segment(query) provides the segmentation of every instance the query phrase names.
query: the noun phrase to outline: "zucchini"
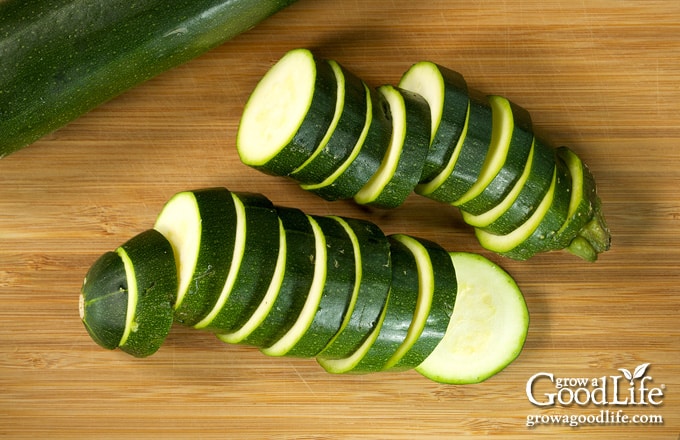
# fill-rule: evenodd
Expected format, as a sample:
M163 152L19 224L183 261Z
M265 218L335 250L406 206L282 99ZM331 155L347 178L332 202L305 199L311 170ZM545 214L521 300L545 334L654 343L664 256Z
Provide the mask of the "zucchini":
M184 0L165 2L156 0L97 2L79 0L35 1L7 0L0 3L0 93L4 97L0 101L0 158L24 147L75 119L88 111L148 79L204 53L252 27L276 12L291 4L295 0Z
M456 351L451 345L452 322L456 316L488 316L486 295L506 297L498 280L498 267L488 262L469 271L438 244L424 239L401 234L386 235L370 221L334 216L309 215L299 209L277 206L261 194L229 192L225 187L179 192L167 202L156 220L156 227L134 237L114 251L105 253L91 266L81 289L80 316L93 341L107 349L119 348L137 357L147 356L158 350L174 322L215 334L223 342L253 345L269 356L315 357L320 366L331 373L420 370L426 375L438 375L436 381L460 375L460 366L444 373L441 358ZM507 331L511 336L521 331L517 323L526 323L525 311L511 303L508 310L494 310L506 319L478 325L481 359L470 359L498 372L508 361L507 353L522 347L504 347L495 358L488 355L484 335ZM215 299L215 283L202 283L195 275L206 255L218 254L220 246L231 255L219 263L227 267L227 277ZM198 323L191 324L176 312L177 297L187 276L195 284L196 310L208 310ZM463 289L481 288L481 307L467 296L460 311L461 276ZM224 213L223 222L233 225L219 229L218 213ZM434 370L427 369L435 358ZM465 352L469 344L461 343ZM194 264L187 270L183 265Z
M420 94L428 103L431 115L431 135L430 144L421 177L420 182L425 184L442 172L453 152L463 131L467 117L469 98L466 82L462 75L447 68L428 61L421 61L411 66L404 74L399 83L399 87Z
M269 346L284 336L290 329L303 309L312 284L315 267L316 257L315 237L309 217L299 209L286 207L276 207L278 216L281 221L285 235L286 257L283 277L274 302L270 308L265 305L269 310L254 329L249 330L247 335L240 336L238 333L243 331L243 327L231 333L218 333L218 338L227 343L241 342L252 346L263 347Z
M530 115L526 110L499 96L489 96L489 101L492 111L492 135L491 146L479 175L473 186L462 196L451 204L473 214L484 212L496 206L508 194L523 172L533 141Z
M337 94L338 88L336 76L331 64L323 60L317 60L308 49L296 49L290 51L273 66L259 82L246 103L237 134L236 143L240 158L243 163L267 173L278 175L288 175L306 163L313 155L331 128L338 105Z
M378 89L388 104L392 123L392 133L389 145L379 168L353 198L358 204L369 205L384 208L393 208L401 205L411 192L420 179L425 159L429 148L430 130L430 116L428 104L420 95L385 84Z
M611 238L596 190L575 199L571 191L581 189L578 164L565 174L555 148L535 136L528 111L505 98L495 95L488 96L469 88L460 74L428 61L421 61L411 66L403 75L398 86L384 85L377 89L382 102L376 106L376 98L366 100L367 109L364 124L359 124L360 117L354 118L354 133L360 133L358 142L348 141L348 147L341 150L343 160L323 160L323 180L315 182L303 181L294 174L272 172L297 180L303 189L313 192L329 201L352 198L356 203L383 208L399 207L412 192L459 208L464 221L474 228L483 246L510 258L524 260L540 252L564 249L588 261L594 261L599 254L609 249ZM298 156L276 146L272 151L280 152L279 161L297 162ZM344 109L355 99L357 108L361 107L363 95L344 96ZM334 130L327 130L321 120L315 135L329 137ZM257 126L238 128L257 137ZM305 154L321 158L322 149ZM241 154L259 154L253 145L252 152L239 150ZM577 182L571 183L571 173L576 173ZM563 215L571 219L560 223ZM302 172L315 158L298 171Z
M445 170L428 183L420 185L414 189L419 194L440 202L452 204L462 197L473 188L482 170L489 151L491 150L493 119L492 110L486 98L476 92L470 96L467 120L460 141L461 141Z
M194 325L199 321L212 309L225 283L234 252L237 230L237 215L234 197L226 188L210 188L194 191L185 191L175 194L165 205L158 216L154 228L164 235L172 245L178 268L178 288L175 298L174 308L176 321L186 325Z
M93 264L84 279L80 294L79 307L80 317L89 334L96 343L105 348L112 349L118 348L134 357L146 357L156 352L160 347L168 335L173 322L173 305L177 288L177 271L172 247L162 234L150 228L132 238L112 252L105 253Z
M245 324L266 294L277 267L278 257L278 248L281 227L280 220L274 207L270 200L260 194L242 193L232 193L236 202L236 239L233 249L233 256L226 279L219 294L210 311L198 322L192 325L196 328L220 333L233 331Z
M374 224L367 221L349 218L333 217L345 228L352 241L355 260L355 283L351 301L340 329L323 350L317 357L328 359L337 359L345 357L358 348L375 326L386 304L392 278L392 270L389 241L382 231Z
M402 234L395 234L390 237L405 245L414 256L417 270L418 286L418 299L413 318L409 326L406 336L399 347L388 360L383 368L387 370L405 370L414 368L427 358L444 337L450 321L456 299L457 289L456 272L448 253L439 245L430 241Z
M366 116L368 95L363 81L333 60L328 61L336 76L337 90L336 106L334 117L328 130L312 155L301 165L291 173L290 177L299 182L313 184L320 183L333 173L349 156L360 138L365 122Z
M481 382L502 370L520 354L527 336L529 321L529 313L521 291L510 275L494 263L479 255L467 253L454 252L450 255L456 270L458 290L453 313L444 337L434 350L415 370L431 380L449 384L467 384Z
M367 96L366 116L359 140L355 145L349 157L324 180L316 184L301 184L302 188L330 201L342 199L349 199L355 196L367 183L380 167L390 142L392 126L388 105L383 95L365 85Z

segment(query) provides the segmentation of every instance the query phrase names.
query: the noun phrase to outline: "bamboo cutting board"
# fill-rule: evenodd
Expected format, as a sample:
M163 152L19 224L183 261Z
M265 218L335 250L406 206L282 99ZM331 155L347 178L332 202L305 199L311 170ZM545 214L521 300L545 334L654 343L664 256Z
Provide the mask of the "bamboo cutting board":
M454 2L301 0L255 28L194 61L166 73L104 105L35 144L0 161L0 436L9 438L402 439L476 436L500 438L678 439L680 435L680 202L677 193L680 171L680 3L664 1L592 1ZM509 368L480 385L458 386L435 384L413 372L344 377L327 374L312 360L267 357L250 347L225 345L210 335L175 326L161 351L144 360L99 348L88 336L78 317L78 293L84 274L97 257L151 226L165 201L177 191L220 185L234 190L261 192L278 204L299 207L312 214L336 214L372 220L389 233L402 232L435 240L451 250L478 252L502 265L521 286L531 313L530 333L523 352ZM531 111L536 129L556 145L569 145L589 164L595 176L613 238L613 248L592 265L563 252L538 256L527 262L514 262L483 251L457 212L415 195L395 211L364 210L349 202L324 202L288 181L259 173L240 164L234 148L235 134L243 103L259 78L287 49L310 47L322 56L335 59L373 85L394 84L413 62L428 59L460 71L474 89L507 97ZM618 403L538 406L529 400L526 383L537 373L553 374L555 378L603 379L609 388L619 385ZM631 405L627 380L613 378L648 362L646 388L658 388L657 405ZM585 420L579 428L556 422L527 426L528 417L550 415ZM533 387L538 404L558 386L541 375ZM563 400L581 386L567 380ZM640 383L636 381L633 400L638 401Z

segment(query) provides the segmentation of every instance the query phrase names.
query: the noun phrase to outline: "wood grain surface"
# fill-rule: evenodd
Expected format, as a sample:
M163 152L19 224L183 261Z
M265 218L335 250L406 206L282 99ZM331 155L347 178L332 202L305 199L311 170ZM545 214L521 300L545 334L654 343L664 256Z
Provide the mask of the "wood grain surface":
M301 0L257 27L205 55L133 89L29 147L0 160L0 438L382 439L453 438L472 436L500 438L679 439L680 430L680 196L680 3L668 1L579 1L545 0L462 2L455 1ZM177 191L217 185L240 191L261 192L278 204L298 207L315 214L337 214L372 220L389 233L402 232L435 240L451 250L478 252L501 264L522 287L531 313L530 333L523 353L509 368L480 385L456 386L438 385L413 372L350 376L327 375L313 360L266 357L253 348L223 344L212 335L176 326L160 352L143 360L96 346L78 319L78 295L83 276L97 257L151 226L165 201ZM613 238L612 249L592 265L563 252L541 255L527 262L514 262L482 250L456 210L413 195L402 207L389 211L364 209L348 202L326 202L299 189L294 183L249 169L239 162L233 143L243 104L259 78L285 51L297 47L311 47L321 56L335 59L374 86L395 82L413 62L429 59L461 72L472 88L507 97L531 111L536 130L557 145L569 145L588 163L595 176ZM540 371L567 378L613 377L648 362L649 386L663 390L662 405L559 405L540 407L529 402L525 389L528 379ZM602 411L642 417L649 423L544 424L528 428L527 415L593 418ZM551 391L545 378L536 388L537 394ZM653 416L661 416L664 423L650 423Z

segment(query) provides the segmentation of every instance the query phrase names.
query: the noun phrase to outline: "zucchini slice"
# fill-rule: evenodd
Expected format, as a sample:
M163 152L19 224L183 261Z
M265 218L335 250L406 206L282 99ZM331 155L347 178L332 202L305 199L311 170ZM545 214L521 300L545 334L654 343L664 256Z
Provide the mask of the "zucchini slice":
M302 184L315 184L323 181L335 171L349 156L359 140L365 125L368 95L362 80L355 75L345 69L337 61L328 60L336 76L337 88L337 100L334 118L326 134L315 151L306 161L290 174L291 178Z
M508 99L494 95L488 97L492 112L492 138L490 148L477 181L473 185L467 192L451 204L474 214L482 213L496 206L512 189L524 170L526 162L532 146L533 138L530 115L526 110L512 103Z
M385 84L378 89L389 105L389 111L392 121L392 134L389 146L378 170L359 191L354 197L355 202L364 205L369 205L384 208L393 208L401 205L419 182L422 171L429 147L431 126L429 108L428 104L420 95Z
M223 287L231 263L236 235L236 211L232 194L225 188L210 188L194 191L185 191L175 194L164 206L157 218L154 228L164 235L172 245L178 268L179 283L174 306L176 322L186 325L193 325L202 319L212 308Z
M277 207L277 213L285 231L286 255L284 275L272 307L254 329L239 342L259 347L269 346L281 338L287 333L296 321L304 306L312 284L316 260L315 237L309 217L299 209L287 207ZM226 342L235 341L242 336L233 333L218 334L218 338Z
M382 371L395 354L406 339L417 309L419 296L419 280L416 259L408 247L392 236L388 236L391 250L392 268L392 282L382 325L371 345L349 372L356 374L361 374Z
M554 151L539 140L535 138L532 145L531 161L526 164L523 176L526 175L526 179L521 178L505 199L495 207L484 213L474 216L463 211L463 219L471 225L490 233L501 235L508 234L527 221L539 206L551 186L556 164L556 157Z
M454 310L445 336L432 353L414 369L424 376L437 382L449 384L466 384L482 382L502 370L520 354L527 336L529 321L529 313L521 291L510 275L495 264L480 255L465 253L450 253L456 271L458 286L458 291Z
M401 234L390 236L405 245L411 252L415 258L419 287L416 308L405 338L394 353L388 360L383 369L388 370L406 370L414 368L426 359L444 337L453 311L457 290L456 273L448 252L436 243L426 240Z
M321 182L314 184L301 184L302 188L330 201L342 199L351 199L366 184L379 168L389 145L392 131L392 124L389 113L388 105L382 95L370 88L364 83L365 90L367 97L365 119L362 132L349 157L331 174Z
M485 160L491 147L493 121L491 108L486 97L480 97L477 92L471 91L469 110L464 131L461 136L460 143L445 170L430 182L416 186L416 192L431 199L450 204L458 200L470 190L478 179L483 168Z
M437 64L427 61L421 61L411 66L404 74L399 83L399 87L419 94L428 102L431 116L431 141L419 183L428 182L443 171L453 152L463 131L465 124L469 102L469 98L466 82L461 74Z
M92 339L101 346L108 349L118 348L134 357L145 357L157 352L169 333L173 322L173 305L177 288L176 263L171 245L163 235L150 228L127 241L113 252L104 253L93 265L88 272L82 285L79 306L80 317Z
M306 294L305 301L302 308L292 324L284 334L270 344L259 348L263 353L270 356L283 356L289 353L297 344L311 326L314 320L323 296L328 266L328 254L327 250L326 237L319 224L313 217L308 215L308 221L310 222L314 237L314 244L313 248L314 252L314 268L309 291Z
M226 280L213 307L200 321L193 325L195 328L219 333L230 332L242 326L250 317L262 300L268 289L277 266L278 254L278 246L280 239L280 226L278 216L271 201L259 194L243 193L233 193L236 210L236 225L237 231L232 260Z
M560 249L567 247L571 241L592 217L597 198L595 182L593 177L588 168L574 152L566 147L559 147L556 151L557 157L564 162L568 169L571 177L572 187L570 192L571 196L567 217L567 220L552 238L555 242L553 248Z
M349 218L332 216L347 230L354 248L356 281L351 301L347 313L339 331L317 357L328 359L339 359L345 357L354 352L370 333L375 326L386 303L392 278L392 271L389 242L382 231L374 224L367 221Z
M307 49L293 49L285 54L261 79L251 94L244 108L236 138L237 151L243 163L266 173L285 176L294 171L310 158L321 142L330 126L335 114L337 89L335 74L330 64L322 60L316 60L313 54Z
M285 355L299 357L313 357L325 349L346 323L357 291L355 287L358 281L356 277L356 261L354 253L354 243L345 227L339 222L337 217L312 216L324 238L326 249L326 265L321 294L318 306L310 323L291 348L286 351ZM274 347L270 353L276 351Z
M230 333L219 333L215 335L224 342L233 344L240 343L249 336L259 327L270 313L277 300L282 287L287 259L287 246L286 231L280 219L279 245L276 266L269 287L266 292L260 303L248 319L242 326Z

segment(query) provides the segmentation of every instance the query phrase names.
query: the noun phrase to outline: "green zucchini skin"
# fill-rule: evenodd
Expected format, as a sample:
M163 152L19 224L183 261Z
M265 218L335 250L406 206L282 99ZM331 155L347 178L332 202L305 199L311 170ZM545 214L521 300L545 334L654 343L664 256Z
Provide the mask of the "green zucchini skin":
M392 268L392 281L390 291L385 310L385 316L377 337L370 348L358 364L349 373L360 374L382 371L390 359L405 339L418 302L419 289L417 269L415 257L405 245L388 235L391 250Z
M312 215L313 220L318 224L325 238L327 251L326 274L321 297L313 319L306 331L285 355L295 357L313 357L322 351L339 331L347 313L356 280L355 275L355 262L353 246L346 231L336 219L329 217Z
M437 126L432 135L429 149L420 178L420 183L426 183L430 181L443 171L451 156L463 131L465 124L469 99L467 83L461 74L445 67L431 62L421 62L413 65L402 77L399 84L400 87L418 93L421 88L429 86L428 81L438 80L443 90L443 98L441 104L441 116L438 122L432 121ZM430 77L420 78L420 75L434 75L434 78Z
M392 267L389 242L383 232L373 223L363 220L341 217L340 220L346 223L356 236L359 251L354 253L357 258L361 275L357 281L355 302L346 324L317 357L325 359L341 359L355 351L375 327L386 304L392 279Z
M306 214L297 208L285 207L276 207L278 216L282 223L286 236L287 254L283 280L276 299L270 312L256 329L243 340L244 344L260 347L267 347L279 339L291 328L302 309L310 289L314 272L315 250L315 241L312 227Z
M134 357L146 357L156 352L160 347L168 335L173 322L173 305L177 289L176 265L172 248L164 236L154 229L149 229L135 236L120 246L116 251L103 254L93 265L86 275L81 289L80 304L81 319L92 339L101 346L108 349L118 348Z
M369 180L379 168L390 141L392 130L392 123L389 112L389 107L384 97L375 90L367 87L368 98L366 103L371 105L366 111L371 116L364 121L369 125L364 127L366 131L365 137L354 148L358 148L358 152L347 166L342 173L330 181L325 181L320 184L311 185L302 183L301 188L314 193L328 201L332 201L352 198Z
M318 152L299 168L290 173L289 177L303 184L318 184L327 178L349 157L355 144L359 141L366 117L367 95L364 83L360 78L336 62L330 61L339 69L344 79L343 84L344 91L337 125L326 135L327 140L318 147Z
M296 0L181 0L170 2L156 0L93 2L79 0L35 1L9 0L0 3L0 88L3 98L0 102L0 158L24 147L125 91L163 72L188 61L246 31L276 12L293 3Z
M385 368L392 371L404 371L417 367L430 355L445 336L454 308L458 287L455 268L448 252L440 244L418 237L410 237L420 243L426 250L431 267L433 285L431 303L424 325L415 342L402 357L392 364L388 363Z
M470 93L469 112L467 130L460 146L458 157L450 175L431 193L426 194L427 198L450 204L456 201L472 187L480 173L490 147L492 130L492 110L485 97L479 96L478 92Z
M197 328L217 333L223 333L230 332L241 327L247 320L258 305L265 294L275 271L278 253L279 239L279 219L274 206L269 199L259 194L240 192L234 193L243 204L245 209L245 247L235 280L223 304L215 303L212 311L200 321L193 325Z
M500 235L507 234L518 227L531 216L547 192L550 186L556 164L556 159L555 152L542 141L535 137L533 146L534 150L529 177L516 199L509 208L505 211L496 219L488 225L481 228L485 231Z
M480 194L468 201L457 206L462 210L474 214L480 214L494 207L506 197L520 177L526 164L532 145L533 137L531 118L529 112L514 103L510 102L514 126L505 162L499 172Z

